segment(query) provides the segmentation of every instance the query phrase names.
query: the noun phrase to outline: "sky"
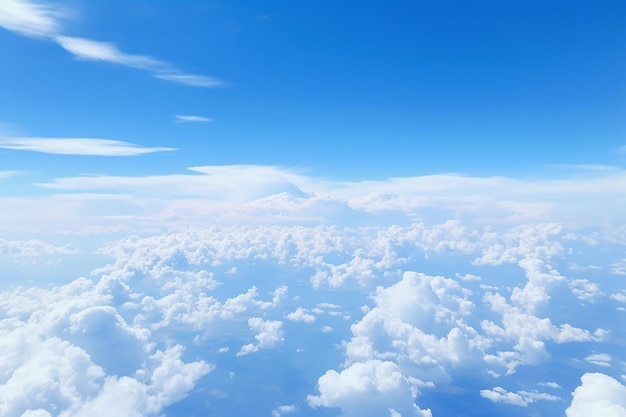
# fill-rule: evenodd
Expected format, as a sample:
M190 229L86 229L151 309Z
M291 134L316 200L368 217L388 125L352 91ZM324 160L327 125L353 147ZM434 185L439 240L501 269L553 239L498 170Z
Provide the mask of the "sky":
M626 313L626 116L626 4L619 1L432 1L348 2L326 1L70 1L0 0L0 417L147 416L445 416L626 416L626 335L621 324Z

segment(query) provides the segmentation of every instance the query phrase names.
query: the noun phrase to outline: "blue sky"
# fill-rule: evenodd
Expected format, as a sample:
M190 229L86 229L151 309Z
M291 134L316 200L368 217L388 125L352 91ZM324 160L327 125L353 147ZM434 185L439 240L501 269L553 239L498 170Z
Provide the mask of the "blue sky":
M35 158L38 166L48 166L51 174L70 172L62 167L93 168L98 174L154 171L177 173L188 166L251 163L305 168L318 175L341 179L378 179L456 171L472 175L530 175L535 172L557 175L548 167L561 164L595 164L623 166L624 104L624 5L620 2L471 2L396 2L386 5L376 3L294 2L133 2L129 5L77 2L72 5L57 5L64 13L55 18L55 34L114 44L120 54L139 55L161 61L182 74L195 74L215 78L215 86L196 87L156 78L154 72L108 62L80 59L46 37L29 37L6 29L0 33L5 64L0 68L2 129L25 136L103 138L143 145L173 147L178 151L128 161L53 157L4 151L3 169L21 169ZM206 123L176 123L175 115L197 115L214 120Z
M395 1L385 2L291 1L90 1L0 0L0 417L256 416L367 417L513 416L626 417L626 369L624 317L626 313L626 118L625 3L617 1Z

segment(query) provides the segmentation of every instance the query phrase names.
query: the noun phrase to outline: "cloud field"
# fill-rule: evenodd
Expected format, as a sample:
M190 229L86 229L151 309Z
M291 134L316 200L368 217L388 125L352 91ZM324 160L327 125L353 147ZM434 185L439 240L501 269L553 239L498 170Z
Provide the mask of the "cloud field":
M415 416L445 415L445 402L464 397L474 407L524 414L527 408L577 416L613 410L615 416L624 415L623 357L616 341L625 336L619 324L624 311L624 293L618 284L621 246L601 237L553 223L499 227L467 225L457 219L439 223L412 223L406 226L272 225L217 225L111 241L96 251L111 261L84 276L53 286L17 286L0 294L2 344L0 414L22 416L122 415L175 415L172 406L205 397L201 409L218 414L231 410L265 409L260 415L323 415L323 409L346 416L370 415ZM3 243L8 260L26 256L36 259L35 249L70 258L78 254L40 244ZM252 380L258 379L261 388L289 384L284 373L270 371L282 365L301 375L296 390L256 399ZM603 262L584 266L585 257L605 251ZM255 368L270 370L269 374L255 375Z

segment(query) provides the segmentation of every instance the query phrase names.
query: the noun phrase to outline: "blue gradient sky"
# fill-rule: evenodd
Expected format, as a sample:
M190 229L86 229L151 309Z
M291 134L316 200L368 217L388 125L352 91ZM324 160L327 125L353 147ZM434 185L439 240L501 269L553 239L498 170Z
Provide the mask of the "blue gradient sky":
M626 6L620 1L593 3L586 1L490 1L460 2L448 1L336 2L332 1L218 2L133 1L60 4L67 14L59 20L58 34L114 43L119 51L164 60L182 71L214 77L223 83L215 88L192 87L152 77L148 71L108 62L77 59L54 42L0 29L2 61L0 68L0 119L3 135L104 138L148 146L176 147L179 151L146 155L132 160L69 157L2 150L2 170L19 170L30 164L50 175L179 172L190 166L250 163L306 168L309 172L338 179L368 179L450 172L474 175L561 175L552 165L575 164L624 165L625 93ZM174 115L198 115L214 120L209 123L175 123Z
M334 0L226 1L90 1L0 0L0 417L189 416L433 417L453 416L604 416L608 407L626 417L626 360L625 353L626 275L626 5L625 1L439 0L342 2Z

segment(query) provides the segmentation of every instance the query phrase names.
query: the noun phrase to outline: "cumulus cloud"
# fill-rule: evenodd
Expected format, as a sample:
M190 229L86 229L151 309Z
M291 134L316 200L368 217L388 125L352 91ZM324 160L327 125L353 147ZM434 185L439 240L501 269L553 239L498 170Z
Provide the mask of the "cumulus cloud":
M586 417L590 416L621 417L626 417L626 387L614 378L602 373L586 373L581 378L581 385L576 388L572 394L572 401L566 412L567 417Z
M578 299L586 301L592 301L603 295L603 293L598 285L586 279L576 279L569 282L570 287L572 292Z
M515 373L515 368L521 364L539 364L547 361L550 357L544 341L549 340L558 343L596 341L603 341L607 335L607 331L597 328L593 333L588 330L574 327L567 323L557 326L548 318L541 318L507 303L506 299L500 294L486 293L483 300L495 312L501 314L502 327L489 320L483 320L480 324L486 335L496 339L514 341L513 351L500 351L496 354L487 354L485 358L487 362L507 368L507 374Z
M298 307L295 311L288 314L287 317L290 320L299 322L303 322L308 324L313 323L316 319L316 317L308 312L308 310L301 308L303 307Z
M0 347L0 374L12 377L0 398L10 398L7 416L68 410L67 416L97 413L96 409L122 390L130 395L118 404L120 415L132 415L138 409L157 414L166 406L184 398L213 367L199 356L204 351L224 361L228 343L239 356L279 347L286 337L281 319L311 320L308 316L337 320L334 316L361 315L350 327L347 335L339 333L347 323L330 322L338 330L332 335L345 354L337 369L320 369L317 391L306 398L311 407L340 407L343 415L428 416L431 412L416 407L421 389L435 385L448 389L458 375L499 376L549 359L554 344L585 341L596 345L605 340L606 332L575 327L556 317L542 315L551 304L554 289L568 290L569 281L559 274L557 261L567 255L562 228L551 223L501 229L471 226L457 220L434 224L418 223L388 226L289 225L279 224L213 225L139 237L133 236L106 244L97 254L111 258L110 264L95 270L90 279L82 278L60 287L14 289L0 294L0 336L8 345ZM522 406L553 397L534 390L514 392L498 387L484 390L483 397ZM420 268L429 269L442 259L452 262L451 278L410 270ZM260 280L258 275L245 282L255 265L269 266L280 281ZM295 303L304 288L312 298L306 304L328 299L309 310ZM487 253L497 254L479 267L469 263ZM472 276L453 274L464 268L481 273L480 282ZM21 392L47 400L26 404ZM191 359L184 359L182 341L190 342ZM307 328L316 333L333 330L321 325ZM41 382L31 375L37 367L43 368ZM75 366L71 372L59 371L66 362ZM555 382L544 382L537 387L559 388ZM279 400L264 412L268 415L277 405L290 403ZM84 391L54 389L80 385ZM507 278L497 289L486 285ZM519 280L497 275L501 272L519 276ZM29 355L34 351L44 353L41 360ZM587 360L601 361L603 357L593 354ZM576 288L586 288L588 282L576 282ZM502 379L519 378L522 372Z
M0 309L6 318L0 322L0 336L3 341L0 347L0 372L4 375L0 390L0 415L45 415L51 412L61 417L97 415L114 411L121 415L136 416L159 413L166 406L183 398L202 376L211 371L213 366L201 360L185 363L180 358L184 348L180 344L164 350L154 349L154 344L149 342L150 332L137 326L128 324L111 304L111 287L102 281L97 285L83 278L61 287L49 289L18 289L0 294ZM115 356L115 349L123 349L123 354Z
M626 295L622 293L614 293L616 294L611 294L611 298L621 303L626 303Z
M268 320L264 320L258 317L254 317L247 320L251 331L258 333L255 336L257 343L244 345L237 354L237 356L242 356L251 353L256 352L260 349L271 349L282 343L284 339L284 331L281 329L283 324L281 321Z
M272 411L272 417L279 417L285 414L295 413L296 409L295 405L291 404L292 405L282 405L273 410Z
M414 403L417 392L415 385L412 380L406 378L395 363L387 361L370 360L368 361L355 363L340 372L329 370L318 380L319 395L309 395L307 399L309 406L314 408L322 406L327 407L339 407L342 411L342 415L347 417L369 415L385 415L392 409L404 416L410 416L433 417L429 409L422 410Z
M496 387L490 390L486 389L480 391L481 396L495 402L500 402L525 407L535 402L543 400L552 401L560 400L558 399L560 398L549 394L535 391L528 391L510 392L501 387Z
M168 151L172 151L176 148L162 147L146 147L126 142L107 139L83 138L54 138L32 137L16 137L12 138L0 138L0 148L24 151L38 152L51 154L72 155L103 156L133 156L157 152Z

